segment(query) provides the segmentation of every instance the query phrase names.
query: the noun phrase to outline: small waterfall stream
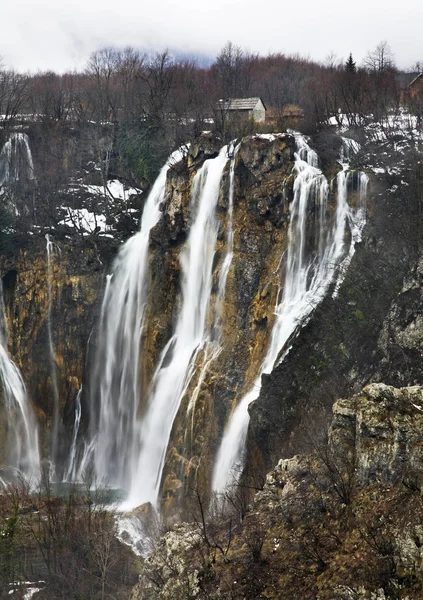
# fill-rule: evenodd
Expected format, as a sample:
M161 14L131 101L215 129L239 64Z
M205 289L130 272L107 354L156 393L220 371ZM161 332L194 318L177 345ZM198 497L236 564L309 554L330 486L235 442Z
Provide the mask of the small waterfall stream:
M7 185L12 185L18 181L27 180L34 180L35 178L33 161L27 134L19 132L12 133L0 152L0 186Z
M317 305L322 301L337 271L339 263L345 255L344 240L347 221L350 225L352 233L350 247L344 262L353 254L355 243L360 239L361 233L354 234L354 214L357 222L364 223L364 207L360 206L356 213L347 206L347 177L344 170L338 176L338 185L336 215L332 226L327 208L329 188L326 178L318 168L318 156L307 144L302 136L296 135L297 152L295 163L296 178L294 185L294 197L290 209L290 220L285 278L275 310L275 320L267 353L252 389L244 396L235 409L226 428L216 457L213 474L212 489L217 492L223 492L228 485L237 480L243 466L243 457L249 421L248 405L260 394L262 375L271 372L275 365L283 359L289 349L285 347L287 342L296 329L304 325ZM318 237L311 253L306 247L307 240L306 217L313 203L318 207L316 228Z
M345 209L345 213L351 233L352 240L347 254L339 266L338 275L333 295L334 299L335 298L344 279L354 254L356 244L361 242L363 232L366 222L366 201L368 181L368 176L362 172L349 172L349 162L353 155L359 152L360 146L356 141L343 137L342 140L340 163L343 169L337 176L338 195L341 196L341 201ZM354 179L358 180L358 185L354 186L358 188L358 204L356 208L348 207L348 188L354 184Z
M77 442L82 412L81 400L82 390L82 385L76 396L75 403L75 418L69 455L68 463L68 467L65 474L64 479L65 482L71 482L75 480L76 476L77 462L76 463L77 455Z
M5 409L7 416L7 424L8 428L6 446L8 453L5 458L6 471L5 476L0 477L0 481L7 482L11 475L7 472L10 468L12 477L19 472L29 479L38 479L40 474L40 460L38 440L38 430L34 413L28 398L24 382L18 368L10 357L7 350L8 339L2 283L0 279L0 381L3 392Z
M231 160L229 176L228 214L227 237L226 243L227 251L220 270L216 309L215 313L216 327L220 337L221 321L221 313L226 291L226 283L233 257L234 238L233 219L235 184L235 170L236 158L240 148L240 143L233 150L233 154Z
M46 234L47 272L48 305L47 320L48 341L49 347L50 370L53 398L53 413L51 434L50 457L52 467L54 471L58 463L59 441L59 390L53 338L53 324L52 320L53 298L53 260L54 246L49 234Z

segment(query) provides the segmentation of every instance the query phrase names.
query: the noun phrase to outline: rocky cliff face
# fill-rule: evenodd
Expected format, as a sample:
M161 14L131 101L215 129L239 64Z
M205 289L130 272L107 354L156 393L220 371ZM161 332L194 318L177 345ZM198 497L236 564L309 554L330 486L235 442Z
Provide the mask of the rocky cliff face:
M295 141L292 136L278 136L271 141L259 137L243 140L235 161L234 252L233 268L229 272L220 325L226 343L213 360L203 352L199 357L197 369L180 410L182 416L186 411L190 396L196 395L192 416L192 428L187 432L184 417L176 419L168 453L164 489L170 505L184 492L182 483L196 473L201 462L203 484L208 488L217 441L231 409L254 381L267 344L279 282L278 266L285 246ZM83 382L89 379L87 361L95 350L96 336L94 332L89 353L87 344L98 316L105 271L109 269L114 244L92 236L84 238L79 227L65 237L61 225L52 236L53 246L50 282L44 235L21 235L17 244L11 244L0 263L10 336L10 351L23 374L31 400L35 406L43 434L43 455L48 454L48 437L54 413L56 380L59 403L60 436L63 442L61 462L65 464L73 423L75 397ZM217 155L221 142L210 136L203 136L191 149L185 160L171 168L168 175L163 217L151 235L149 300L145 322L141 368L145 384L141 394L140 412L157 358L171 334L173 323L180 304L180 256L191 222L189 199L193 177L206 159ZM229 163L222 182L217 214L220 229L216 251L211 305L216 305L219 273L227 252ZM83 403L83 430L87 427L89 415L88 398ZM198 385L200 374L207 372L205 386ZM49 312L51 321L52 347L49 338ZM49 303L49 283L52 291L51 307Z
M8 318L10 335L10 350L23 375L31 401L35 406L37 417L41 426L43 455L48 455L49 435L54 411L55 383L56 379L60 414L60 430L63 452L67 451L74 418L74 401L83 381L88 340L95 321L100 293L103 282L103 267L97 248L81 239L72 241L53 241L51 272L52 301L51 305L52 355L49 340L48 322L49 318L49 277L47 261L46 240L41 237L29 237L20 247L16 245L16 250L2 257L0 261L6 312ZM61 459L64 463L67 457L63 455Z
M261 394L251 407L246 478L266 471L282 457L288 457L318 442L310 437L310 423L316 431L325 431L334 399L351 396L367 383L380 379L399 386L420 381L422 342L420 317L421 299L420 233L418 229L420 166L406 172L407 194L390 180L372 177L368 205L368 224L336 299L330 293L304 328L289 341L289 353L270 375L264 376ZM295 138L291 135L243 138L234 160L233 259L229 270L218 329L223 343L202 350L175 420L165 462L162 505L166 512L174 510L195 484L209 491L214 458L226 423L236 404L253 386L268 347L277 296L282 282L293 191ZM87 343L99 309L104 274L111 264L111 253L105 240L98 248L79 233L60 243L53 254L51 315L53 335L54 369L48 339L48 296L45 239L28 236L21 248L2 258L1 267L11 334L11 351L22 370L41 422L50 425L53 412L53 370L57 375L63 436L70 438L74 415L74 400L81 383L89 378L86 368ZM139 413L143 415L148 388L158 357L170 337L181 301L180 258L191 225L190 194L192 180L206 159L217 156L221 142L205 134L190 149L185 159L169 169L162 218L150 234L149 295L147 304L140 365L142 385ZM217 214L219 229L213 268L212 309L218 302L219 275L228 250L228 196L231 161L228 161L221 183ZM319 135L322 169L332 181L341 167L336 161L341 143L338 137L329 135L328 150ZM307 216L307 248L315 238L317 205L310 205ZM329 192L328 213L334 215L337 189L334 181ZM82 433L87 429L89 408L87 397L83 398ZM369 168L357 158L356 168ZM91 341L91 352L95 352L95 334ZM88 239L99 241L95 233Z

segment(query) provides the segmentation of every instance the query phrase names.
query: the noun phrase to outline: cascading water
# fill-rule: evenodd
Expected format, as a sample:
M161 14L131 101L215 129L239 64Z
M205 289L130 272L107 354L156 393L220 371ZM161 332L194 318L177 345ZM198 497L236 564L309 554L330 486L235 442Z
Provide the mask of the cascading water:
M96 475L112 484L127 489L137 464L138 446L138 427L137 412L140 393L139 357L144 315L147 298L147 273L149 238L151 229L156 225L161 216L160 208L164 198L167 172L172 165L182 158L182 151L178 150L170 157L158 176L145 204L140 231L126 242L121 249L113 267L113 275L107 276L107 283L101 310L96 357L91 380L91 440L86 444L78 471L78 477L82 476L85 468L93 461Z
M140 424L138 443L140 448L137 469L133 474L128 506L134 506L148 501L156 505L163 469L165 456L173 423L182 399L193 375L198 354L211 336L207 326L207 318L210 301L212 282L212 269L218 230L218 222L215 214L223 172L227 161L227 146L221 149L217 158L206 160L199 172L194 177L191 195L191 210L194 216L186 246L181 254L182 278L182 301L173 336L169 341L162 353L152 381L147 410Z
M368 176L362 172L349 172L349 161L353 155L358 153L361 147L356 141L343 137L342 141L340 163L343 169L337 176L338 196L344 208L351 234L351 241L348 252L339 267L338 274L333 296L335 298L344 279L354 254L356 244L361 242L363 232L366 222L366 201L368 181ZM353 186L358 188L358 204L355 208L348 206L348 189ZM358 186L356 182L358 178Z
M350 248L345 259L345 231L347 222L351 224L354 211L348 207L346 178L344 170L338 177L338 186L336 216L332 225L327 208L329 189L326 179L318 168L318 156L307 144L302 136L296 135L297 151L295 163L296 177L294 185L294 198L291 204L285 279L275 310L275 321L268 350L252 389L244 396L235 409L225 431L217 454L213 472L212 489L217 492L223 492L225 488L235 482L243 466L243 457L249 420L248 406L260 393L262 375L271 371L287 352L286 344L296 329L306 323L315 307L321 302L334 278L340 261L344 258L344 263L352 252L351 248L359 238L358 232L354 237L353 226ZM312 252L307 250L307 215L313 203L318 207L317 239ZM364 221L364 208L362 205L357 212L357 221ZM364 195L365 187L363 183L362 191Z
M222 328L222 307L224 302L226 290L226 283L233 257L234 236L233 223L234 196L235 188L235 170L236 158L241 144L239 144L233 148L230 166L227 220L226 253L220 270L216 303L214 314L213 325L209 338L204 344L202 362L199 368L199 374L197 383L191 395L187 410L187 422L191 426L186 428L185 437L185 445L187 448L187 440L191 440L191 454L192 452L192 444L194 433L194 420L196 403L207 373L211 365L217 358L221 352L222 348L221 342Z
M0 279L0 377L4 398L4 404L8 429L6 445L7 451L6 461L6 475L0 479L4 481L10 480L10 475L7 471L8 467L12 472L12 478L16 473L20 473L29 479L38 479L40 475L40 459L38 443L38 431L35 416L28 399L24 382L17 367L10 357L7 351L8 340L2 284Z
M227 237L227 252L222 265L220 273L215 316L217 335L220 336L221 332L221 313L226 291L226 283L233 257L234 236L233 223L234 196L235 188L235 170L236 158L240 147L239 143L233 150L233 155L231 160L229 178L228 214Z
M107 479L110 484L129 490L126 508L148 502L156 506L172 427L182 401L191 385L186 414L185 451L189 456L194 430L195 404L211 364L222 351L222 318L227 282L234 251L233 209L234 203L236 147L230 164L226 240L216 290L212 295L213 268L219 224L216 212L223 172L228 161L226 146L216 158L205 161L192 182L190 208L192 223L186 243L181 253L181 298L173 333L157 360L151 382L141 381L140 361L146 306L148 299L148 255L150 231L160 219L169 163L163 168L146 203L140 231L123 246L113 267L113 275L109 275L101 310L95 362L90 384L90 434L82 447L77 448L80 413L77 405L67 479L80 478L86 466L92 463L98 477ZM336 278L335 288L341 280L340 264L347 269L354 245L360 238L364 221L365 175L348 173L346 166L338 176L336 213L328 207L329 185L319 168L317 155L300 135L296 135L297 152L295 162L294 198L291 204L287 249L281 262L285 267L284 284L280 288L275 309L275 320L268 349L253 387L238 404L227 427L216 459L213 477L213 490L222 491L230 482L234 466L242 461L248 422L248 404L259 395L262 374L269 373L288 350L287 343L293 333L309 319L313 310L321 301ZM361 185L361 200L354 210L347 205L347 193L357 180ZM149 386L142 416L138 414L141 392ZM356 147L347 144L344 157ZM345 234L347 223L351 234L347 243Z
M357 243L361 242L363 232L366 222L366 213L365 204L367 193L368 177L364 172L355 173L345 172L345 170L338 174L337 178L338 194L345 208L345 216L348 222L351 235L351 241L347 254L340 264L338 271L338 275L333 295L334 299L338 295L339 289L345 278L349 266L355 252L355 247ZM348 189L358 177L358 189L359 199L357 208L349 207L347 201L348 193Z
M82 408L81 403L82 385L77 394L75 401L75 418L70 449L69 455L68 466L64 479L65 482L69 482L74 481L76 477L77 461L77 442L79 430L81 420Z
M25 180L29 181L35 179L33 161L27 134L19 132L13 132L4 145L0 153L0 186L13 184L19 181Z

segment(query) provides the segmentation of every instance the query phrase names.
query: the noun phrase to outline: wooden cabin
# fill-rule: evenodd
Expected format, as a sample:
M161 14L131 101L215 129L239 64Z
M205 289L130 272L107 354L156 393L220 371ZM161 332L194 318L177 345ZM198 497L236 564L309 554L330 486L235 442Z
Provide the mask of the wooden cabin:
M257 123L264 124L266 119L266 106L260 97L252 97L248 98L233 98L223 99L218 102L217 109L227 117L231 117L231 116L254 120Z
M407 73L398 73L395 77L395 82L399 89L400 97L400 103L403 104L421 94L423 94L423 73L413 72Z

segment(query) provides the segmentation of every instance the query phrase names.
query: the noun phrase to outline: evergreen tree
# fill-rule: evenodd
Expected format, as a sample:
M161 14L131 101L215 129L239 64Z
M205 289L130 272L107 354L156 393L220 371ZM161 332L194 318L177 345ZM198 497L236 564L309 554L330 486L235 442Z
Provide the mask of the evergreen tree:
M352 53L351 54L350 52L349 57L345 63L345 71L349 73L356 73L356 62L353 60Z

